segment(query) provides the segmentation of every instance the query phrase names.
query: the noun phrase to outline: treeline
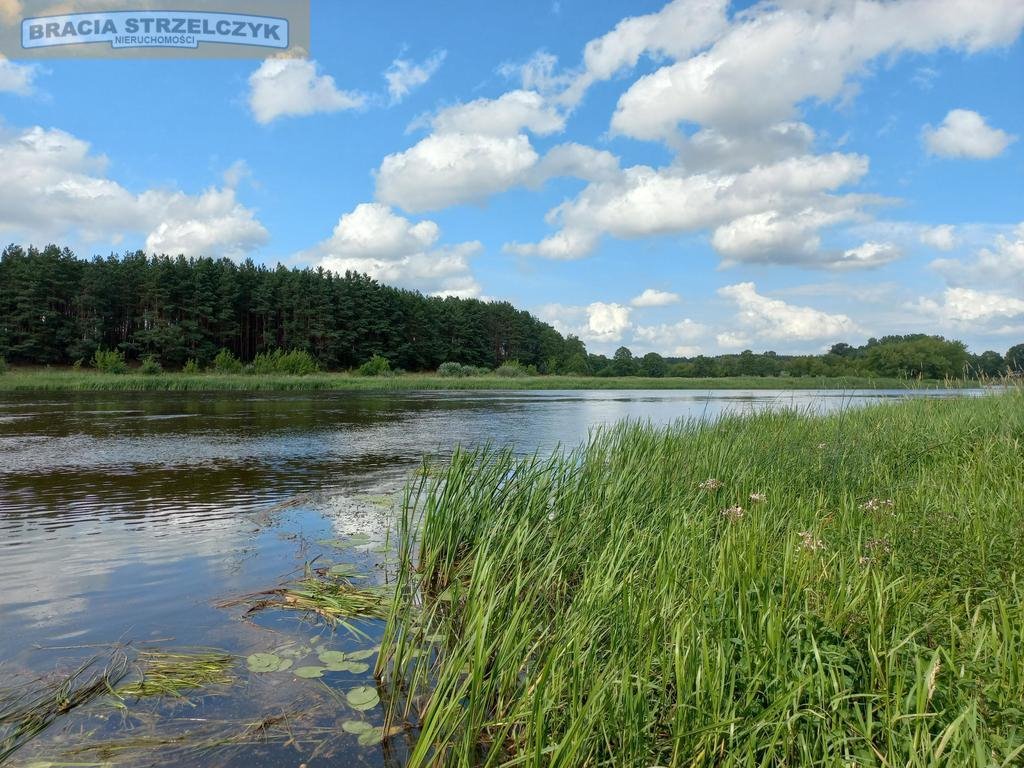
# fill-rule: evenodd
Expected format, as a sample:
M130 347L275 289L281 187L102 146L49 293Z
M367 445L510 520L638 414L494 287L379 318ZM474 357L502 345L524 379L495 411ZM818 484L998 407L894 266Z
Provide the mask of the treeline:
M53 244L43 249L10 245L0 255L0 360L16 364L95 365L104 352L114 352L121 365L144 361L153 368L225 369L213 361L235 360L253 370L287 352L311 355L313 365L329 371L368 367L410 371L441 371L442 375L476 375L500 367L504 373L666 377L805 376L851 376L929 378L992 376L1024 372L1024 343L1002 353L991 351L972 355L962 342L923 334L874 338L859 347L837 342L823 355L782 355L771 351L685 358L665 357L653 352L639 357L623 346L611 357L588 353L580 338L563 336L551 326L505 302L432 297L383 285L363 274L256 265L250 259L239 265L227 259L151 256L139 251L84 260Z
M612 358L596 355L589 357L590 372L599 376L617 376L682 377L791 376L923 378L927 379L993 377L1024 373L1024 343L1013 346L1004 355L994 351L972 354L962 342L932 335L914 334L872 338L863 346L855 347L845 343L834 344L827 353L820 355L781 355L771 351L760 353L746 350L738 354L684 358L665 358L655 352L636 358L628 348L620 347Z
M426 297L419 293L385 286L362 274L256 265L250 260L240 264L224 259L148 256L140 252L81 260L68 249L51 245L43 249L10 245L0 256L0 355L15 364L89 364L97 350L119 350L130 362L154 358L166 368L180 368L191 360L205 369L224 348L245 363L274 350L301 350L313 356L321 368L332 370L354 368L380 355L394 368L412 371L434 370L447 360L490 369L513 360L544 373L565 371L587 354L579 339L565 339L552 327L506 302L486 302L473 299Z

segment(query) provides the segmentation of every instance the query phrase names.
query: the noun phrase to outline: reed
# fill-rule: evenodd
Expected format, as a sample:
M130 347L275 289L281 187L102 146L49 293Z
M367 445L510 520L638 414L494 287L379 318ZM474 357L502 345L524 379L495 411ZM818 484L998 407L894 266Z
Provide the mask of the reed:
M866 766L1007 768L1024 763L1024 588L1020 576L1024 546L1024 393L1019 388L986 397L909 401L817 417L793 411L679 423L665 430L634 422L599 432L581 449L543 459L487 449L456 454L440 476L420 476L406 494L399 523L399 577L376 671L390 689L387 721L420 729L410 766Z
M142 698L160 696L182 698L186 692L208 689L212 687L230 685L235 678L231 671L235 663L235 657L225 652L214 650L143 650L137 655L136 664L140 674L137 679L117 688L115 692L120 698Z

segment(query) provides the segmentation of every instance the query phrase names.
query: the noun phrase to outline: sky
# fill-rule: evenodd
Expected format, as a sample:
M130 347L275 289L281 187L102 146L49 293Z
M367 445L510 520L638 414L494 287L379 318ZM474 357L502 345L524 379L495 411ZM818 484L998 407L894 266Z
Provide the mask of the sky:
M855 344L890 333L937 333L964 340L976 353L1024 342L1024 3L1019 0L781 0L755 3L720 0L524 0L514 3L312 0L310 51L303 55L254 60L0 60L0 242L68 245L80 256L137 250L366 272L383 282L435 294L511 301L605 354L619 347L687 356L741 351L820 352L839 341ZM20 0L0 0L0 23L20 23ZM112 4L81 0L60 5L87 7Z

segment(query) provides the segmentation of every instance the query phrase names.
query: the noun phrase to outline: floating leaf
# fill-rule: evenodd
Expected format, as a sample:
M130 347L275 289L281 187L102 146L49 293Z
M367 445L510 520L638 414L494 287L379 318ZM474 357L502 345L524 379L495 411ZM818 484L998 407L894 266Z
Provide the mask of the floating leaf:
M383 738L383 728L375 727L360 734L357 740L359 745L364 746L372 746L381 742Z
M348 542L338 539L323 539L316 542L318 545L340 549L348 548L349 544Z
M346 654L340 651L332 650L321 650L318 655L321 662L325 664L337 664L344 663L347 659Z
M379 647L374 648L349 652L345 654L348 660L359 661L370 658L378 653Z
M349 672L353 674L363 674L369 670L369 665L365 663L361 662L346 661L335 669L332 671L338 671Z
M359 686L348 691L346 695L346 699L349 705L357 710L364 711L376 707L380 700L377 692L374 688L367 686Z
M284 671L290 668L293 663L293 659L282 659L277 667L276 671Z
M332 576L338 577L353 576L358 575L358 569L354 564L348 563L341 563L331 566L328 570L328 574Z
M375 729L370 723L359 720L347 720L342 723L342 730L353 735L358 735Z
M277 671L282 661L280 657L272 653L255 653L247 657L247 665L249 670L256 673L263 673Z
M303 666L295 669L294 672L295 676L306 679L320 678L325 670L325 668L320 666Z

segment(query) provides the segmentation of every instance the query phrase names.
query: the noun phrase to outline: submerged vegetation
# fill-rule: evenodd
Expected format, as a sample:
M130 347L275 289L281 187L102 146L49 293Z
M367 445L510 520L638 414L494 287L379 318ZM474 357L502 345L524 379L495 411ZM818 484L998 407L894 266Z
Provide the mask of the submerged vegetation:
M139 698L155 696L183 697L188 691L230 685L235 679L231 671L236 662L235 658L226 652L214 650L193 651L144 650L139 653L136 663L140 673L140 678L116 689L117 695L123 698Z
M14 690L0 690L0 764L5 761L18 750L48 727L52 722L76 709L114 692L114 688L129 672L128 658L122 653L115 653L102 668L97 669L98 658L89 659L68 675L39 680Z
M333 627L340 626L350 631L359 633L350 620L360 618L383 618L388 615L387 596L378 587L356 587L351 580L357 576L348 565L339 565L326 568L314 569L308 566L302 579L282 586L230 599L220 603L220 607L248 606L246 616L268 609L290 610L317 617Z
M377 669L390 689L387 724L421 728L409 764L563 766L1013 766L1024 760L1024 594L1020 554L1024 549L1024 391L949 400L918 399L823 417L787 412L659 428L630 423L598 434L583 449L549 458L518 459L508 452L460 452L439 477L422 477L407 497L401 519L399 581Z

